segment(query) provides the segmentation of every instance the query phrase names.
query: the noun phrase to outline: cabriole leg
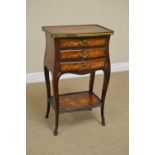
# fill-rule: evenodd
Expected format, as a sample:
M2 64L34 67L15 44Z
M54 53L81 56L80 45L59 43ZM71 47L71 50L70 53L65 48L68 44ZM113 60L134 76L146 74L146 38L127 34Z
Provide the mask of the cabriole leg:
M53 89L54 97L55 111L55 126L54 135L57 136L58 135L58 131L59 117L59 94L58 89L59 77L54 75L53 76Z
M94 81L95 75L95 71L94 71L90 73L89 86L89 93L92 94L93 93ZM91 108L88 110L93 110Z
M46 85L47 93L47 109L45 118L48 118L50 109L50 104L49 100L51 95L50 84L49 71L45 65L44 67L44 73Z
M89 87L89 93L92 93L93 91L94 81L95 75L95 71L91 72L90 74Z
M103 70L104 72L104 79L102 92L101 101L102 102L101 109L101 113L102 125L105 126L105 123L104 110L105 99L106 95L108 86L110 77L110 66Z

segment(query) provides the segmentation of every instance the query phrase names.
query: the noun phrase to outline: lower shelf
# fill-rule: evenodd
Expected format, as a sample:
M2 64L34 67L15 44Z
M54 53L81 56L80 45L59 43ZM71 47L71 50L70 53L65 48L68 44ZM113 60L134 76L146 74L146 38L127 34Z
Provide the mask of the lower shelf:
M79 92L75 93L65 94L59 96L59 112L67 112L83 110L94 108L100 106L102 105L100 104L102 104L100 100L97 96L97 95L93 93L91 94L88 93L90 92ZM49 101L54 109L55 109L54 98L52 95L50 99L49 100Z

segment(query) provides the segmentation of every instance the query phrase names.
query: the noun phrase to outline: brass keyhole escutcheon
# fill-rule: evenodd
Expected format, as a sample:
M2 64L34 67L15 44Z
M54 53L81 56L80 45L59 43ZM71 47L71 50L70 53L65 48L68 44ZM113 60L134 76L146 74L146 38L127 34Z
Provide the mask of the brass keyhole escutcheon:
M88 44L88 41L87 40L83 40L83 44L86 45Z
M82 65L84 69L87 69L88 68L88 64L87 63L83 63Z
M89 45L88 44L88 40L82 40L81 42L80 40L80 45L85 46Z
M88 53L85 51L83 51L83 58L87 58L88 57Z
M83 58L87 58L88 57L88 53L86 51L82 51L80 54L81 57Z

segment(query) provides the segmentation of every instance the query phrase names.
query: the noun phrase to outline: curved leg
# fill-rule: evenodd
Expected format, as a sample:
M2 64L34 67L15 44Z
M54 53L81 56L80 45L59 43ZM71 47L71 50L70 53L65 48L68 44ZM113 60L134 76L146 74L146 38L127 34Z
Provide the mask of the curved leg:
M89 87L89 93L92 93L93 91L94 81L95 75L95 71L91 72L90 74Z
M94 71L90 73L89 86L89 92L90 94L93 93L94 81L95 75L95 71ZM93 110L91 108L88 110Z
M57 75L53 75L53 89L54 97L55 111L55 126L54 135L57 136L58 134L58 130L59 116L59 94L58 89L59 77Z
M102 102L101 109L101 113L102 125L105 126L104 110L104 106L106 94L109 82L110 76L110 66L108 67L104 70L104 79L102 92L101 101Z
M50 109L50 104L49 100L51 95L50 84L49 71L45 65L44 67L44 73L46 85L47 93L47 109L45 118L48 118Z

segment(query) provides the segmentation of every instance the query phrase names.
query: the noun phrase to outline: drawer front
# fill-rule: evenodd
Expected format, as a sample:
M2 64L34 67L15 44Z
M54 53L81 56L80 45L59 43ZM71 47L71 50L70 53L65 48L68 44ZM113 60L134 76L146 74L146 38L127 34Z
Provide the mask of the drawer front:
M84 59L88 58L92 58L103 57L107 55L107 49L103 48L95 48L93 49L76 50L68 50L60 51L60 60L76 59L81 59L85 58Z
M107 44L107 38L90 38L88 39L61 39L60 42L60 48L73 48L82 47L86 47L101 46L106 46Z
M102 68L106 66L106 60L96 60L92 61L86 61L78 63L61 63L60 65L60 69L62 72L73 71L73 72L76 71L84 71L89 70L98 69Z

